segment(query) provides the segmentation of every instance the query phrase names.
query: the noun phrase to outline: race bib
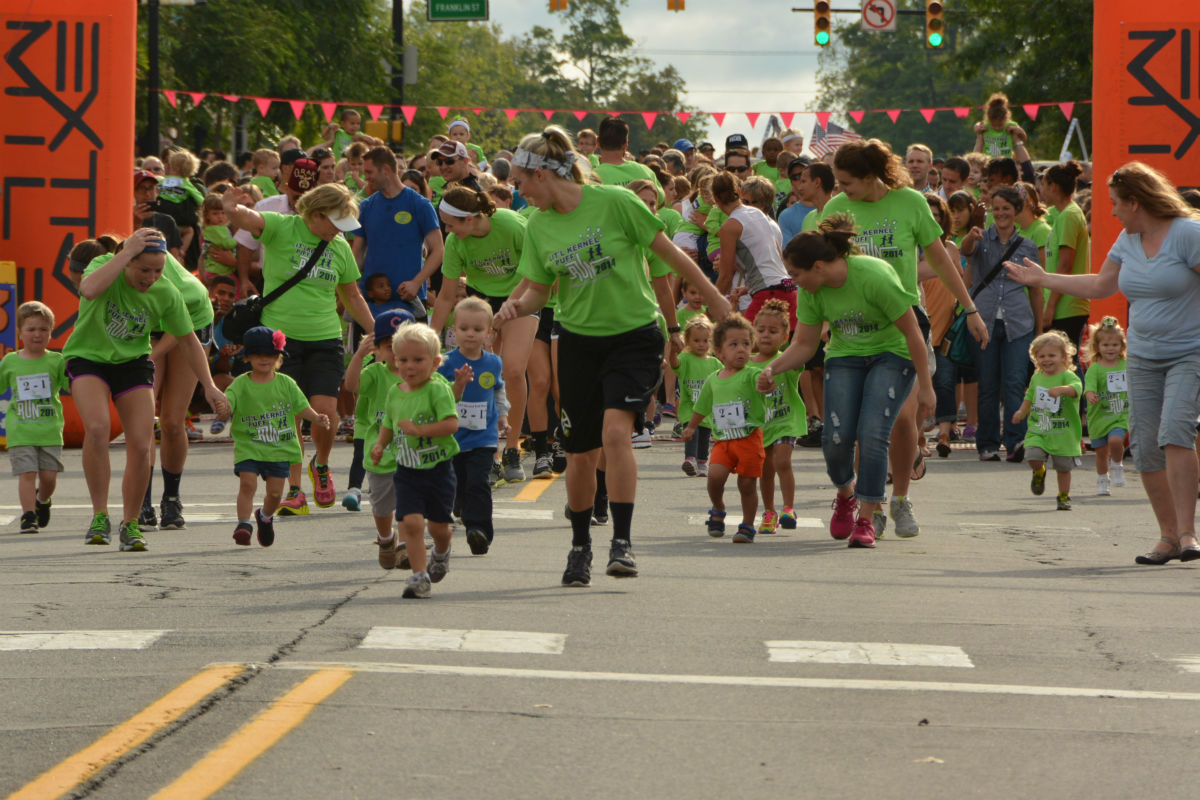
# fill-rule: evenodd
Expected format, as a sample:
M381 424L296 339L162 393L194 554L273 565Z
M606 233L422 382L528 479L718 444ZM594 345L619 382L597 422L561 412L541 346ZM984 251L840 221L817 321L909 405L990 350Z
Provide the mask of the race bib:
M1120 370L1107 373L1107 387L1109 392L1115 393L1119 392L1123 393L1128 391L1127 378L1126 370Z
M745 407L741 400L713 406L712 417L717 428L722 431L731 431L745 427L746 423Z
M47 373L19 376L17 380L17 394L19 400L35 400L48 399L52 397L51 376Z
M487 420L488 402L458 402L457 411L461 425L468 430L485 430L487 426Z
M1052 413L1058 413L1061 407L1061 397L1049 395L1049 390L1044 387L1037 387L1034 405L1037 408Z

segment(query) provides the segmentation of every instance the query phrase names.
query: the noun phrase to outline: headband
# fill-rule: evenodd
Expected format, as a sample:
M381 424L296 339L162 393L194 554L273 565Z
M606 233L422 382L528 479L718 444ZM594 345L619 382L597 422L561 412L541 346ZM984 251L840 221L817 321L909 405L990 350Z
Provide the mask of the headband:
M465 119L457 118L449 123L448 127L448 131L453 130L456 126L460 126L466 129L469 134L470 132L470 128L468 123Z
M450 204L443 198L439 205L438 210L456 218L469 218L474 216L478 216L478 213L468 212L460 209Z
M512 159L512 166L530 170L547 169L564 178L570 178L576 157L575 152L568 152L562 161L549 158L518 147Z
M782 143L785 144L792 140L797 139L803 139L803 136L800 134L788 134L790 135L783 136L781 140Z
M88 264L84 262L78 261L73 259L69 259L69 270L73 272L82 273L86 270Z

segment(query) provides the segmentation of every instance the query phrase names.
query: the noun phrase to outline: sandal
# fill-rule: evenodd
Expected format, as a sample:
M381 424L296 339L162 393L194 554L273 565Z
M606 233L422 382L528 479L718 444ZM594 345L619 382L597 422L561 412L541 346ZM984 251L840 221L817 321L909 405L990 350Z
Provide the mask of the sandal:
M939 437L936 446L937 455L941 458L946 458L950 456L951 452L950 440L949 436L944 437Z
M739 525L736 533L732 539L733 543L753 543L756 532L754 526L743 523Z
M714 538L720 538L724 535L725 529L725 525L726 511L710 508L709 512L709 516L706 524L709 535Z
M925 477L927 469L924 455L919 449L913 466L911 480L918 481Z
M1160 537L1160 541L1170 544L1175 548L1172 552L1150 551L1135 558L1135 563L1142 565L1164 565L1177 558L1182 559L1182 551L1177 541L1171 540L1164 537ZM1196 555L1189 555L1189 560L1200 558L1200 548L1196 548Z

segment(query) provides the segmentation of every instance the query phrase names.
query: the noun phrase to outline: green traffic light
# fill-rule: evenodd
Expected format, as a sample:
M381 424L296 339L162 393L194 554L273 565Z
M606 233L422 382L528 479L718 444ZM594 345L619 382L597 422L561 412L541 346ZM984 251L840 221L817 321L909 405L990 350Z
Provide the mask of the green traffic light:
M828 45L830 41L830 33L823 31L816 33L816 44L823 46Z
M930 33L928 37L928 45L933 48L939 48L943 46L943 35L940 33Z

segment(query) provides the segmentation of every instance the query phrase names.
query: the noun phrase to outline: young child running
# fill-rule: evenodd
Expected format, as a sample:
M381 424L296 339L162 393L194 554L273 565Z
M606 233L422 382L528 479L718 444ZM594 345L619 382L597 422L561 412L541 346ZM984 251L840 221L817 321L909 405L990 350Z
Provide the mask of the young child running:
M1126 369L1126 343L1124 330L1115 317L1105 316L1100 322L1092 326L1086 348L1089 367L1085 375L1084 385L1087 402L1088 432L1096 457L1097 483L1097 496L1111 495L1110 486L1124 487L1123 462L1126 435L1129 429L1129 408Z
M733 539L734 543L752 543L756 533L754 523L758 502L756 483L762 473L765 456L762 431L765 415L763 397L754 387L759 370L747 368L754 346L755 332L753 327L741 314L733 313L716 325L713 333L714 349L723 367L707 379L694 405L692 416L682 435L684 441L689 443L705 418L711 416L716 443L711 456L707 486L712 505L707 523L709 535L718 538L724 535L726 514L723 492L729 474L736 474L742 509L742 520Z
M668 363L678 379L679 398L677 411L679 420L691 420L694 406L707 379L721 369L721 362L709 353L713 329L712 323L704 314L689 319L684 330L685 351L677 355L673 353ZM707 417L696 429L696 435L685 442L685 459L682 465L683 472L689 476L707 477L711 428L711 421Z
M293 378L276 371L282 364L286 337L282 332L260 325L247 331L243 338L244 356L252 370L236 377L225 392L230 404L231 434L234 441L234 471L240 478L237 506L238 521L233 534L234 543L248 547L254 531L261 546L270 547L274 541L273 516L280 503L291 464L301 457L294 417L298 416L324 428L329 428L329 417L314 411ZM253 509L259 476L264 479L266 487L262 508Z
M11 391L5 423L12 474L18 477L18 493L21 506L20 534L34 534L49 524L52 495L56 487L58 473L65 469L60 457L63 444L64 417L59 394L69 388L63 354L46 350L52 335L55 317L52 310L41 302L31 301L19 305L16 316L17 328L22 348L0 359L0 394Z
M456 403L450 385L435 373L441 361L439 336L429 326L414 323L400 326L393 335L393 348L402 383L391 388L387 395L379 435L370 452L372 464L382 462L384 450L395 440L396 469L393 480L396 499L395 516L400 525L412 571L402 596L406 598L429 598L432 582L440 582L448 572L451 544L451 521L456 485L452 459L460 450L454 435L459 427ZM435 546L428 559L423 541L426 522Z
M797 438L807 433L806 407L797 389L802 368L774 374L776 387L765 396L765 422L763 429L765 460L760 485L764 511L758 533L774 534L777 526L790 530L796 529L795 500L795 480L792 465L792 454ZM789 337L790 308L785 301L774 298L765 302L754 321L758 345L751 363L760 369L776 359ZM774 492L776 476L783 502L782 513L777 517L774 508Z
M500 437L508 432L508 405L502 373L502 357L482 349L491 331L493 314L490 303L479 297L469 297L458 302L454 309L454 330L457 347L445 355L437 372L453 383L459 421L458 431L454 434L460 450L453 460L457 488L455 505L465 526L468 545L473 555L487 554L494 537L492 494L487 482Z
M1030 345L1030 356L1036 367L1023 403L1013 416L1014 425L1029 416L1029 421L1025 441L1025 457L1033 471L1031 490L1034 495L1043 495L1045 487L1046 463L1050 463L1057 472L1057 511L1071 510L1070 491L1071 473L1075 458L1081 455L1081 422L1079 412L1079 401L1083 385L1071 366L1076 350L1064 332L1053 330L1037 336Z

